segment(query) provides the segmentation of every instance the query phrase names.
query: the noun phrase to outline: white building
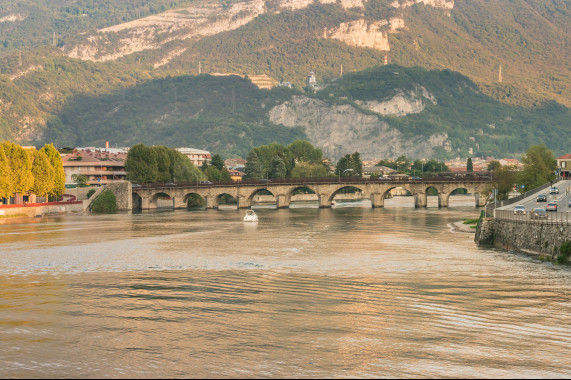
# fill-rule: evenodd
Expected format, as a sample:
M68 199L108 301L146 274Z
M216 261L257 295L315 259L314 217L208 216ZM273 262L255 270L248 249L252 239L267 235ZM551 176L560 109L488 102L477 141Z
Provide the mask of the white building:
M195 166L198 167L202 166L202 165L205 160L208 164L211 160L211 153L208 151L184 147L176 148L175 149L183 154L188 157Z

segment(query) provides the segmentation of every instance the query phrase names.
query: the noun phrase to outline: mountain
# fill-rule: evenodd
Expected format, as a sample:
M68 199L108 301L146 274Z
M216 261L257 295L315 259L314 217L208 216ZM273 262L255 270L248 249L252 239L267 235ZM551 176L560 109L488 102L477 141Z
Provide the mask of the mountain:
M319 86L333 86L335 82L383 64L384 60L398 69L421 67L436 73L460 73L470 81L469 87L504 110L517 110L510 120L521 120L521 125L512 122L501 135L511 137L479 142L480 150L492 152L501 145L501 152L516 154L525 151L524 141L551 143L551 136L559 132L561 116L571 107L570 24L571 5L566 0L514 0L503 2L487 0L273 0L227 1L153 0L4 0L0 7L0 137L23 142L39 141L50 136L68 141L96 141L90 134L73 136L69 132L88 133L80 126L71 126L71 121L97 124L73 115L86 102L127 97L165 83L190 85L189 78L203 74L235 74L263 86L271 86L282 80L292 82L301 91L310 70L315 71ZM467 150L477 139L470 130L487 130L484 124L475 127L473 111L459 103L455 111L457 118L454 128L427 112L432 108L445 109L428 102L423 111L393 120L391 128L414 129L410 124L427 125L430 132L445 132L454 149ZM260 119L260 114L253 125L264 125L285 139L313 135L301 121L295 133L269 114ZM198 141L203 145L232 152L231 144L215 138L205 130ZM175 110L153 110L155 103L131 105L151 113L176 114ZM301 92L287 101L297 103L301 97L322 101L320 92L315 96ZM188 116L182 115L163 123L164 128L174 128ZM232 133L233 123L227 123L228 134L252 133L243 129ZM136 140L137 132L117 131L113 131ZM218 117L231 121L237 116L229 112ZM406 151L406 139L394 145ZM122 115L122 126L135 122ZM222 81L210 81L209 86L225 86ZM322 141L323 146L340 145L332 141ZM548 118L538 127L538 115ZM560 138L552 148L560 150ZM373 101L383 103L384 98L378 97ZM367 108L355 102L352 107ZM251 144L257 136L248 136ZM53 140L60 146L65 141ZM502 125L496 120L488 124ZM220 87L219 94L229 87Z
M43 141L59 141L62 145L101 146L107 141L120 146L139 143L175 146L199 146L226 156L235 155L245 157L252 147L277 142L286 144L296 139L307 139L323 150L326 156L336 160L348 152L360 151L364 159L394 157L403 154L415 158L481 155L503 156L510 153L524 152L528 146L544 142L558 153L564 154L570 139L564 137L567 133L571 114L570 110L554 102L532 109L506 105L482 93L474 82L462 75L448 70L429 70L388 65L348 74L327 83L314 93L281 87L266 90L260 89L247 78L236 76L180 76L154 80L108 95L77 97L65 106L60 116L49 121Z

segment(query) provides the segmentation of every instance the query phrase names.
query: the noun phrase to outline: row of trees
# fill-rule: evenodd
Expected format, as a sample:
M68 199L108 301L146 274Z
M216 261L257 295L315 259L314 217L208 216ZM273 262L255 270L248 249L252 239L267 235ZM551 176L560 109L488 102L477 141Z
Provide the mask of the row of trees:
M193 165L189 158L175 149L164 146L146 146L143 144L137 144L130 148L125 165L125 170L129 173L128 177L130 181L141 183L190 182L204 180L208 177Z
M4 141L0 143L0 199L5 199L8 203L10 198L18 194L22 195L29 192L36 194L37 196L57 198L63 194L65 190L65 174L63 168L63 163L59 153L52 144L46 144L40 150L32 149L26 149L21 146L8 141Z
M445 172L449 171L449 169L444 162L433 159L431 159L425 162L424 160L416 160L412 163L405 155L401 155L395 160L390 160L384 159L379 161L377 165L387 167L405 173L411 174L430 173ZM471 159L469 162L471 163Z
M313 145L307 141L301 140L297 140L286 146L276 143L255 147L248 154L245 168L246 174L245 178L251 179L272 178L287 178L320 177L327 176L328 173L323 161L323 153L321 149L313 147Z

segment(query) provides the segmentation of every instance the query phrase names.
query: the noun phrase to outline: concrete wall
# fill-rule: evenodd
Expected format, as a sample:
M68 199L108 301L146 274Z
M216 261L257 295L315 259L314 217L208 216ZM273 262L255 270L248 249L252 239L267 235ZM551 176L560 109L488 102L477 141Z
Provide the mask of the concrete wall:
M536 256L543 256L553 259L558 255L561 244L567 241L571 241L571 226L567 224L557 223L529 222L515 221L488 218L490 219L484 219L476 231L475 240L478 245L492 245L495 247L516 251L529 254Z
M0 209L0 218L7 217L31 217L53 215L65 213L79 213L84 211L83 204L81 203L72 203L68 204L51 205L39 206L26 206L10 208L4 208Z

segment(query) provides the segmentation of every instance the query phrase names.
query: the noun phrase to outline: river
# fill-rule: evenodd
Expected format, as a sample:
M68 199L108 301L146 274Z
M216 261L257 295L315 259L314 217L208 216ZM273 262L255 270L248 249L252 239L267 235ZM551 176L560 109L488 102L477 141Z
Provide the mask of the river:
M0 220L0 378L227 378L244 377L343 378L571 378L571 270L506 251L476 247L472 234L451 231L449 223L479 216L472 197L451 197L451 208L415 209L409 196L385 201L386 208L372 209L369 202L340 202L330 210L292 205L292 209L255 208L260 220L256 225L243 223L244 210L161 211L107 215L70 215L40 218Z

